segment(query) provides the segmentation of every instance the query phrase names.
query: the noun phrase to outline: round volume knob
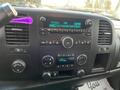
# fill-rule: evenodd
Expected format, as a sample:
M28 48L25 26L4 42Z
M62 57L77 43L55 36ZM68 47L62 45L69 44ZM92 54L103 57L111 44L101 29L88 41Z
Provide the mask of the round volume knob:
M62 42L63 47L66 48L72 48L73 44L73 38L69 37L63 37Z
M43 79L47 81L49 81L51 77L51 73L49 72L44 72L42 76Z
M89 27L92 26L92 20L91 19L87 19L85 23L85 25Z
M46 20L46 18L42 16L41 15L40 20L41 22L45 22Z
M19 59L17 60L15 60L12 64L12 71L16 73L21 73L25 70L26 66L26 64L23 60Z
M42 61L42 65L46 67L49 67L53 65L55 61L53 57L54 56L49 55L45 55L44 57L43 55Z
M82 65L86 63L87 59L87 55L83 54L82 54L77 57L77 61L78 65Z

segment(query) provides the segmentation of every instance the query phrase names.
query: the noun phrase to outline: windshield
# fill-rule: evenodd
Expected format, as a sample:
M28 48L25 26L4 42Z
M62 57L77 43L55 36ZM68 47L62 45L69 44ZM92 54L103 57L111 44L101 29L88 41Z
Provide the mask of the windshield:
M86 12L98 13L101 14L112 17L119 19L120 19L120 0L0 0L1 5L3 3L4 3L8 2L15 6L22 7L29 7L42 8L46 8L50 9L48 8L63 9L76 10Z

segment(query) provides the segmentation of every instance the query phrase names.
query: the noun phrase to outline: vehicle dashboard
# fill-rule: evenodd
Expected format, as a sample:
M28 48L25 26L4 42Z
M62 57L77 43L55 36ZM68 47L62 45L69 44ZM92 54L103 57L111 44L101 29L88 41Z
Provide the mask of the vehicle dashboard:
M49 10L43 9L21 8L15 8L18 12L18 16L14 18L5 26L1 28L0 33L0 43L1 41L0 48L0 79L3 80L26 81L33 80L31 81L38 80L41 84L47 84L58 83L62 83L70 81L72 82L75 81L75 83L79 82L85 79L87 80L100 77L108 77L112 71L111 71L116 65L112 65L116 55L116 39L114 27L112 20L106 17L91 13L83 12L72 11L62 10Z

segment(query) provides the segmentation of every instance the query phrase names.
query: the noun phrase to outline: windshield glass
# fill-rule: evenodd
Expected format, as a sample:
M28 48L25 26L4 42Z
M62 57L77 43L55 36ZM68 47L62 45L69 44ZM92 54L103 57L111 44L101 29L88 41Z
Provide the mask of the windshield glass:
M50 9L48 8L63 9L76 10L86 12L98 13L101 14L112 17L119 19L120 19L120 0L0 0L1 5L3 3L4 3L8 2L15 6L22 7L29 7L42 8L46 8Z

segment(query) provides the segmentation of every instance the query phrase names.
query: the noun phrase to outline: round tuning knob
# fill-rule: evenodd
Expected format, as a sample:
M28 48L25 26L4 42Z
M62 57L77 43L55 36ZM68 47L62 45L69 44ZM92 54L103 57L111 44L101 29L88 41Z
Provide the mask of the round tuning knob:
M15 60L12 64L12 71L16 73L21 73L25 70L26 66L26 64L23 60L19 59L17 60Z
M49 67L53 65L55 61L53 56L49 55L45 55L44 57L43 55L42 61L42 65L45 67Z
M42 76L43 79L47 81L49 81L51 77L51 73L49 72L44 72Z
M68 48L68 49L73 47L74 42L73 44L74 41L73 38L72 38L68 36L69 37L63 37L62 40L62 44L64 48Z
M77 61L78 65L82 65L86 63L87 61L87 56L88 55L82 54L77 57Z

